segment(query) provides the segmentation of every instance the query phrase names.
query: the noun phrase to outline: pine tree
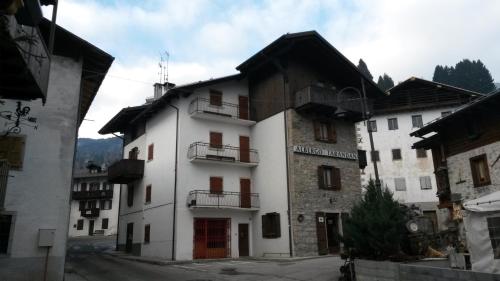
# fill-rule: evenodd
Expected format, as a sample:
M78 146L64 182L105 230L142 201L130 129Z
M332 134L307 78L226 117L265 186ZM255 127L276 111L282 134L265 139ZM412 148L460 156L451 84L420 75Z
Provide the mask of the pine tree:
M406 220L405 211L402 209L397 201L393 199L392 193L386 188L376 187L374 181L370 180L368 184L365 188L366 190L360 203L356 204L351 211L351 217L346 220L344 232L344 244L355 251L356 255L362 258L382 260L399 255L401 251L401 245L404 241L406 236L405 224Z
M433 82L437 82L450 85L461 88L482 93L489 93L495 89L495 85L491 74L484 64L479 60L475 61L471 61L468 59L464 59L456 64L455 67L442 66L438 65L435 69L433 78Z
M394 82L392 78L388 75L385 72L383 76L379 76L377 83L378 87L384 91L386 91L393 87L394 87Z
M365 62L361 59L360 59L357 67L361 73L365 74L365 76L371 80L373 80L373 77L368 68Z

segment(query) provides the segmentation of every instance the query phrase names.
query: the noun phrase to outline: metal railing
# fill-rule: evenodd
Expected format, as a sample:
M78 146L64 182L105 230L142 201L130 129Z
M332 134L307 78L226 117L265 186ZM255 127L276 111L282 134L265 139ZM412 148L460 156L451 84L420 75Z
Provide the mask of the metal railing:
M94 217L98 217L99 215L100 209L98 208L85 208L80 211L82 217L87 217L89 218Z
M113 198L113 190L94 190L92 191L73 191L72 195L72 199L75 200L90 199L109 198Z
M199 142L195 142L190 145L188 151L188 159L200 159L218 161L226 162L245 163L255 164L259 162L258 151L254 149L243 149L236 147L225 145L215 147L210 145L209 143Z
M210 104L210 100L205 98L197 97L190 102L189 109L189 114L198 113L205 113L223 116L230 118L238 119L242 119L249 120L249 113L248 109L243 112L240 112L240 108L238 104L224 102L220 105L214 105Z
M257 193L252 193L230 192L226 191L218 193L213 193L208 190L194 190L190 191L187 199L187 203L188 207L202 207L225 208L256 209L260 207L259 194Z

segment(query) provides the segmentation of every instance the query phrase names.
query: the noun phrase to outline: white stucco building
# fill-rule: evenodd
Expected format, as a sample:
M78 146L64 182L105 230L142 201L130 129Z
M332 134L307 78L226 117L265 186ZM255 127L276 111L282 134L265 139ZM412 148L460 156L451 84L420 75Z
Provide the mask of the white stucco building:
M387 187L393 192L396 199L403 203L420 207L422 211L433 219L436 227L446 222L447 217L440 214L438 207L437 188L431 151L412 149L412 145L419 139L410 135L411 132L434 120L451 113L456 108L482 95L481 94L413 77L388 90L388 96L375 102L374 107L374 115L369 122L361 122L357 124L358 140L360 149L370 151L370 144L367 126L371 126L376 155L369 155L368 165L362 174L362 182L365 186L370 178L375 179L373 159L376 159L379 176L383 186Z
M119 185L110 184L107 180L107 171L96 165L88 165L86 170L75 172L73 179L70 213L69 230L68 237L76 237L98 235L108 236L117 234L117 224L119 204Z
M16 92L0 91L2 118L0 124L0 280L18 281L33 280L63 280L70 207L70 189L72 181L73 162L78 129L105 75L97 76L89 73L106 73L113 61L113 57L80 38L58 26L55 33L55 44L53 54L43 53L51 73L46 72L47 78L45 91L46 97L38 98L15 95ZM9 82L16 82L12 89L31 91L40 86L28 79L15 80L16 75L29 73L33 69L25 65L18 67L19 73L7 67ZM49 35L50 23L44 19L37 30L38 47L45 48ZM26 60L36 65L44 65L32 57ZM29 113L21 118L19 123L15 122L19 112ZM34 30L26 26L17 26L16 30L23 29ZM10 54L10 59L24 59ZM0 61L4 63L4 48ZM12 96L4 96L3 92L9 92ZM44 70L37 69L35 76ZM2 88L6 85L2 79Z
M356 137L354 123L361 120L361 90L357 90L355 102L344 107L344 100L354 93L345 90L341 96L340 88L361 89L361 83L366 83L366 95L373 98L384 94L315 31L284 35L239 66L239 74L171 88L163 96L162 85L155 85L156 98L152 103L123 109L100 130L102 134L124 132L124 159L110 166L108 170L108 182L121 183L121 203L118 226L118 248L139 255L181 260L251 256L269 257L314 255L340 252L338 234L342 233L342 222L361 193Z

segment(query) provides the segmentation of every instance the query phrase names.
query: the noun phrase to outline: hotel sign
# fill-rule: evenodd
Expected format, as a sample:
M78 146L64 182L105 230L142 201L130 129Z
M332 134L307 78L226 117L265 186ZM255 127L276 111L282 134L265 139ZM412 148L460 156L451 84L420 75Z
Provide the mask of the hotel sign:
M294 146L293 145L293 150L295 153L313 155L327 157L337 158L349 160L354 160L354 161L358 160L358 156L357 153L348 152L344 152L332 150L323 149L319 148L308 147L298 145Z

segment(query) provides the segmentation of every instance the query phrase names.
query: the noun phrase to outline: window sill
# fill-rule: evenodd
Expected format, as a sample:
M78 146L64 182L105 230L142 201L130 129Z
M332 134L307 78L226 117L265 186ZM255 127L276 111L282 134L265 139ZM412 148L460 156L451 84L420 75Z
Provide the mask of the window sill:
M491 181L489 181L487 182L478 184L474 184L474 188L484 187L490 185L491 185Z

